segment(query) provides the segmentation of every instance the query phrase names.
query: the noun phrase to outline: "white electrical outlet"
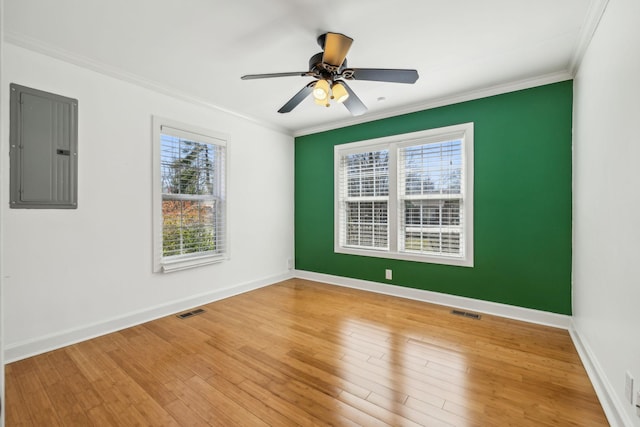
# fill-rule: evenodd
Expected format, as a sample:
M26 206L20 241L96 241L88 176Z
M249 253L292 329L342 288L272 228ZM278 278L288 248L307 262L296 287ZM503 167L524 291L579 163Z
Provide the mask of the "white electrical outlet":
M630 372L627 371L625 374L625 397L628 402L633 405L634 404L633 397L633 384L634 380Z
M293 259L289 258L288 260L287 258L287 267L289 270L293 269L294 265L293 263Z
M385 272L385 279L388 280L392 280L392 270L390 269L386 269Z

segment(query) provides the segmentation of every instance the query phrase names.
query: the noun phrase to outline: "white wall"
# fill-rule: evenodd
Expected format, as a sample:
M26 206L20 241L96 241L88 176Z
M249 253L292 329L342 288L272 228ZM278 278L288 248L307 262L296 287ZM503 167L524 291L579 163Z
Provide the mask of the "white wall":
M288 275L287 260L293 256L293 137L214 109L187 102L9 44L4 44L2 88L15 83L79 99L79 189L77 210L8 209L9 167L8 126L3 127L1 151L2 188L0 212L5 233L2 237L4 344L8 361L117 328L277 281ZM228 181L231 261L170 274L152 274L152 234L151 193L152 161L151 116L156 115L229 135ZM2 105L9 106L8 91L2 91ZM8 123L9 109L3 109L3 122Z
M604 15L582 62L574 82L574 250L573 273L573 311L575 328L592 362L604 392L608 397L603 403L612 406L620 415L614 422L624 425L640 426L640 420L633 406L624 400L625 370L635 377L634 398L640 387L640 142L638 127L640 120L640 2L636 0L610 0Z
M0 414L0 427L4 427L5 423L4 411L5 405L4 395L5 371L3 367L5 363L4 358L4 331L3 308L3 294L2 279L3 275L2 258L0 255L0 403L2 410ZM0 0L0 101L3 99L3 94L7 89L2 83L3 72L2 65L4 62L4 1ZM0 137L4 134L4 123L1 117L6 107L4 103L0 102ZM1 243L3 234L3 221L2 223L3 214L0 209L0 251L2 250ZM5 182L1 173L0 176L0 189L4 188ZM2 199L0 196L0 203Z

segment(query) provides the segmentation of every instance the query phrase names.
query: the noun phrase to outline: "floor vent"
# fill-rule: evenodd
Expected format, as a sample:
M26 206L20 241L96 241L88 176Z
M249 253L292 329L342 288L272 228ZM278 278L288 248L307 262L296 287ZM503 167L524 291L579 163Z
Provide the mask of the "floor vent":
M191 317L205 312L205 310L203 309L196 309L191 311L179 314L176 317L183 319Z
M455 309L451 311L452 314L460 316L474 319L479 320L481 319L481 315L474 313L464 311L460 310L455 310Z

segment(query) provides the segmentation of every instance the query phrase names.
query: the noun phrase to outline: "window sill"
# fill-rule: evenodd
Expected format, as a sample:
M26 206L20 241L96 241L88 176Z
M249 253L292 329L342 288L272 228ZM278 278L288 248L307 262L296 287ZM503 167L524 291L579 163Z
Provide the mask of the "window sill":
M163 260L161 263L161 272L165 273L169 273L211 264L219 263L225 260L226 256L217 254L216 255L212 255L193 257L171 260Z
M451 257L432 255L424 255L401 252L393 252L382 250L376 250L360 249L344 247L335 247L334 252L336 253L370 257L392 259L436 264L467 267L473 267L473 256L461 257Z

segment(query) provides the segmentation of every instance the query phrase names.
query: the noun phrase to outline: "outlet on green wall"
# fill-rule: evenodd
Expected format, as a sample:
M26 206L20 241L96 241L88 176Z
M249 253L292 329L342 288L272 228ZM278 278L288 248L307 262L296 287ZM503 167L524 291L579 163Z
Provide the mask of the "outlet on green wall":
M572 80L432 109L296 138L295 145L295 263L296 269L421 289L564 314L571 313ZM446 126L474 121L474 267L459 267L334 253L333 159L334 145ZM385 269L393 269L393 281L385 280Z

